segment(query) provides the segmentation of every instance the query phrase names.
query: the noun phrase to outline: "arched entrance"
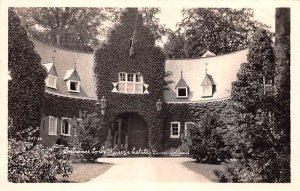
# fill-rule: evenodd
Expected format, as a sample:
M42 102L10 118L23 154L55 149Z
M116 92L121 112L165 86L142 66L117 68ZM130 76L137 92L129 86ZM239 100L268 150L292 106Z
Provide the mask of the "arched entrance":
M132 150L133 148L138 149L148 149L149 147L149 132L148 127L145 121L142 116L138 115L137 113L128 112L117 115L114 121L111 125L111 130L112 144L113 148L122 149Z

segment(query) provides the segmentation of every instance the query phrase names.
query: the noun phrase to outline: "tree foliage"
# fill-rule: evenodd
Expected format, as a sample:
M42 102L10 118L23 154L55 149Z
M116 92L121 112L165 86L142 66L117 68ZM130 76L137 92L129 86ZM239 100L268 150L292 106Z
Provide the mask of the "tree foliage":
M222 123L218 115L210 113L206 113L202 118L199 123L190 129L190 141L189 150L191 155L197 162L217 164L224 161L229 158L229 154L226 149L224 142L222 138L223 133L222 132Z
M166 52L169 57L197 57L202 55L208 49L216 54L222 54L246 48L249 44L252 35L257 27L268 27L253 19L253 11L250 9L241 9L219 8L194 8L192 9L183 9L182 11L184 18L179 24L179 29L169 36L168 40L164 47ZM181 52L181 54L177 53Z
M237 81L233 83L232 92L232 103L223 113L227 118L227 133L224 139L225 143L231 147L232 156L236 159L228 165L224 173L221 177L221 181L238 182L286 182L289 178L288 174L289 170L287 161L289 161L289 154L281 152L284 150L281 143L281 138L286 136L283 131L276 130L278 125L276 115L278 108L275 102L276 97L274 93L273 84L275 69L275 63L272 45L271 38L265 30L259 29L254 35L249 49L248 62L242 65L240 71L237 76ZM271 85L271 88L266 91L267 85ZM271 84L266 83L268 80Z
M32 128L33 130L40 126L42 114L44 94L45 89L44 82L46 75L46 71L42 66L40 57L34 50L34 45L28 38L25 29L20 24L20 20L13 10L9 8L8 47L8 68L12 79L9 81L8 96L8 108L9 118L11 123L10 136L14 136L18 140L23 140L27 138L31 132L28 128ZM38 137L38 134L34 135Z
M104 40L111 29L111 26L120 23L120 17L125 10L120 8L87 8L65 7L43 7L41 8L16 8L17 13L21 18L29 33L33 38L61 47L69 48L77 50L92 51L96 45L100 44ZM160 24L157 16L160 12L160 8L149 8L145 7L139 9L143 16L145 25L149 27L154 35L156 40L161 40L161 37L166 33L166 27Z
M29 142L25 141L18 141L12 138L13 139L9 139L8 146L8 181L16 183L25 183L57 182L57 175L60 175L64 177L68 177L73 171L72 167L69 161L69 155L64 153L64 149L56 145L50 148L45 148L40 144L33 146L33 144Z
M95 161L95 160L103 155L103 153L95 152L94 154L92 151L94 148L97 152L98 151L103 147L106 140L106 134L103 130L103 121L101 117L99 117L97 113L92 113L88 114L87 112L80 112L79 117L79 118L83 120L79 122L78 123L76 119L71 120L73 121L72 125L76 128L77 136L79 142L80 148L75 148L77 149L81 149L84 151L90 151L90 153L85 153L83 154L84 158L88 161Z
M41 8L20 8L16 9L18 14L22 17L24 23L30 35L39 40L62 47L75 49L80 50L92 51L95 46L100 43L98 37L100 28L104 21L107 20L109 9L101 8L88 8L66 7L43 7Z

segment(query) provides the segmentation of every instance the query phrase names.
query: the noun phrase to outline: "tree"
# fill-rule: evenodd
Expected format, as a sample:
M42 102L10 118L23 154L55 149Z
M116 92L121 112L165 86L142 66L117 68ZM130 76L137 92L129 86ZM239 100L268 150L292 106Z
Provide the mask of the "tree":
M242 65L239 73L237 76L238 80L233 83L232 94L232 99L233 103L230 107L230 110L224 111L233 114L231 118L235 118L227 123L228 127L228 132L225 137L225 143L231 146L232 154L236 161L229 164L221 177L222 181L237 182L286 182L290 179L289 174L289 142L281 142L289 136L284 129L288 129L286 125L278 127L278 120L282 122L282 116L278 117L277 113L281 110L276 103L283 101L274 92L274 84L275 62L273 52L271 39L265 30L260 29L254 34L252 42L249 49L248 62Z
M9 9L8 46L8 68L10 72L11 80L9 81L8 96L8 113L10 121L9 136L13 136L18 140L27 140L29 136L33 133L38 137L38 131L33 131L40 126L42 114L44 94L45 89L44 85L44 81L46 77L46 70L42 67L40 56L35 52L33 43L28 39L26 31L20 24L20 20L13 10L14 9Z
M188 140L189 146L189 150L191 155L197 162L217 164L224 161L229 157L228 153L226 150L222 136L221 121L218 115L209 113L206 113L202 118L200 122L192 128L190 130L190 136L188 136L189 142Z
M279 166L281 170L281 175L278 179L282 182L290 182L290 130L291 126L290 117L290 8L276 8L276 24L275 47L276 74L275 81L275 86L276 96L275 96L277 107L275 115L276 123L276 132L281 135L278 141L279 148L281 148L279 156L281 158Z
M93 150L98 151L103 147L107 137L105 132L103 130L103 121L101 117L100 119L97 113L93 113L89 114L85 111L86 112L80 112L78 117L82 119L82 121L77 123L77 119L73 119L71 120L72 124L72 126L76 128L77 137L79 142L79 144L78 145L77 141L72 140L72 146L76 149L86 151L90 151L90 153L85 153L83 154L84 158L88 161L95 161L95 160L103 155L103 153L99 152L92 152Z
M164 51L166 56L170 58L184 58L188 57L185 45L186 45L185 41L185 37L184 34L181 33L180 29L179 29L175 31L169 30L168 33L168 39L166 43L164 45Z
M261 27L268 27L253 19L253 11L250 9L209 8L195 8L193 9L183 9L182 12L184 17L182 21L179 25L181 33L177 34L178 40L183 34L185 41L184 45L176 45L177 47L182 46L186 47L180 57L197 57L202 55L204 51L209 50L217 54L222 54L246 48L249 44L252 35L256 28ZM172 52L172 39L175 38L171 36L171 38L165 47L167 52ZM171 56L173 57L177 57L177 53Z
M30 35L35 38L42 41L62 47L70 48L80 50L92 51L95 46L99 44L99 41L97 37L99 34L98 29L107 18L106 9L94 8L85 8L63 7L45 7L41 8L20 8L16 9L18 14L22 17L24 23Z

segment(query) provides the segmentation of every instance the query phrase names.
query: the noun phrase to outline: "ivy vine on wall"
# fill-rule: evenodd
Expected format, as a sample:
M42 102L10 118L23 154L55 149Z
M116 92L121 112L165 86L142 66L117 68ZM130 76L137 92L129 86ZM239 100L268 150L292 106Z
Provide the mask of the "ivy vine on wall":
M108 38L108 41L95 49L94 54L94 69L96 77L97 95L100 100L102 96L105 96L107 100L107 106L104 120L107 127L111 121L112 122L117 115L126 112L135 112L142 116L145 120L149 129L149 148L160 149L162 148L162 135L164 119L163 118L162 112L157 112L155 104L158 99L163 99L164 74L165 75L164 69L165 57L162 51L157 47L155 47L155 39L149 28L143 25L142 17L135 8L128 8L121 17L121 22L111 32ZM149 85L148 90L150 94L131 94L115 93L111 92L113 88L112 82L118 82L118 72L136 73L140 72L143 77L144 83Z

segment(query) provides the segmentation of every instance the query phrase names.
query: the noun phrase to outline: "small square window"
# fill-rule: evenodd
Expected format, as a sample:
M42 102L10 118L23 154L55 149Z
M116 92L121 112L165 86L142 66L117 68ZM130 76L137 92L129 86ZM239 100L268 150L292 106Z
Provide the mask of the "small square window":
M75 92L79 92L79 88L80 90L79 86L80 88L79 83L78 81L77 81L69 81L69 91Z
M179 97L183 97L184 98L188 97L187 94L187 88L185 87L183 88L178 88L177 92L178 91L177 97L178 96Z
M48 75L46 81L47 88L48 87L57 89L56 88L57 77L56 76Z
M127 81L129 82L133 82L133 78L134 80L133 76L135 76L131 73L128 73L127 76Z

